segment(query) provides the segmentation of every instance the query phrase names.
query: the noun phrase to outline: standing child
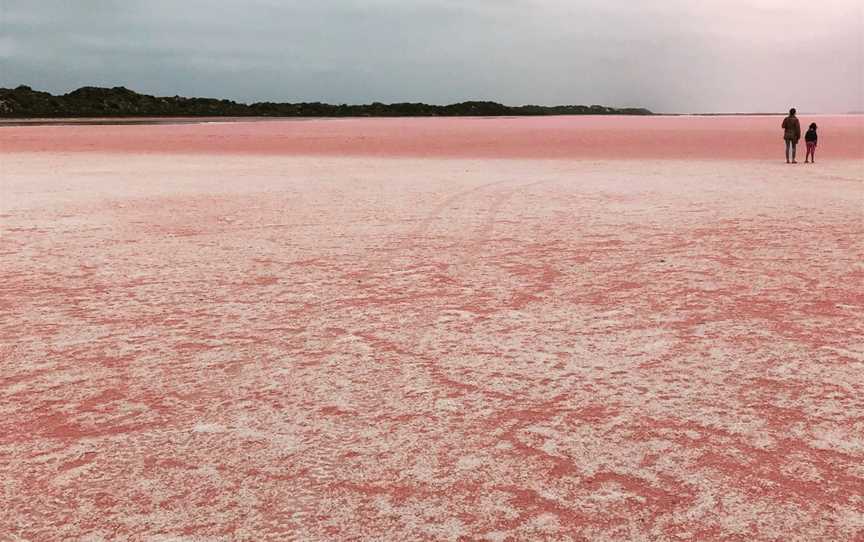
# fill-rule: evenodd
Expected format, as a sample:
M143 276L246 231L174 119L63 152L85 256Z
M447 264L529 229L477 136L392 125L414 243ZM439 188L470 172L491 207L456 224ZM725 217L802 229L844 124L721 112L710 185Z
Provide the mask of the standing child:
M815 152L817 145L818 138L817 131L817 127L816 123L811 123L808 130L805 135L806 151L805 163L807 163L809 158L811 163L815 163Z

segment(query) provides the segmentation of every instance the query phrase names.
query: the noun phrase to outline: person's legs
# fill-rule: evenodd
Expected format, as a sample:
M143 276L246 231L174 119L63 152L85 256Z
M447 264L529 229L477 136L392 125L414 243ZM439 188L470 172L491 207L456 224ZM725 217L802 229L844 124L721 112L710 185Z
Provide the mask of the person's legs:
M792 163L797 163L796 160L796 156L797 146L796 142L792 141L791 144L792 152L791 150L792 159Z
M786 139L788 140L785 140L785 146L786 162L790 164L790 154L791 140Z
M811 163L815 163L815 151L818 145L814 143L812 147L811 158Z

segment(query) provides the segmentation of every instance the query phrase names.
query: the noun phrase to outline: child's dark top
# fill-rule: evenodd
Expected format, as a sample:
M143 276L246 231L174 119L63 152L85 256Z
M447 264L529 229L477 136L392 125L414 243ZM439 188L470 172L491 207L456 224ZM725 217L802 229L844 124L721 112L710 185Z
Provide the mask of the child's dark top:
M817 131L813 129L810 129L806 132L805 137L805 141L808 142L817 142L818 138Z

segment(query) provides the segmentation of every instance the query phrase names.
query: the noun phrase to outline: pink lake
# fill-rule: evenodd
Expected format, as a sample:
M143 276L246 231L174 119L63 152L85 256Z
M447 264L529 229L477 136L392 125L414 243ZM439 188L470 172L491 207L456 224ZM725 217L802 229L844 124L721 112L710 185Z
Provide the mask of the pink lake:
M238 154L438 157L557 158L767 159L782 154L781 116L691 117L572 116L567 117L335 119L281 120L174 125L128 126L39 126L3 127L0 131L0 148L7 152L30 151L93 151L139 153L223 153ZM802 126L816 121L820 126L820 156L827 158L864 158L864 116L801 116Z

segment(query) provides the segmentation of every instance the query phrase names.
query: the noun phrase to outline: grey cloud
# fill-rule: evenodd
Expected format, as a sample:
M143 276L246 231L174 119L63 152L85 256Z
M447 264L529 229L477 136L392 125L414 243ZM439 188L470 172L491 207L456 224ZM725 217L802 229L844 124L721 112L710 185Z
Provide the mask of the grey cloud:
M590 0L327 0L314 1L240 0L39 0L0 0L0 86L24 84L61 93L84 84L123 85L148 93L227 97L240 100L323 100L334 102L403 101L449 102L472 98L496 100L511 104L601 103L611 105L640 105L661 111L732 111L781 110L793 103L805 111L843 111L862 108L861 6L852 0L824 0L807 12L780 0L621 2Z

